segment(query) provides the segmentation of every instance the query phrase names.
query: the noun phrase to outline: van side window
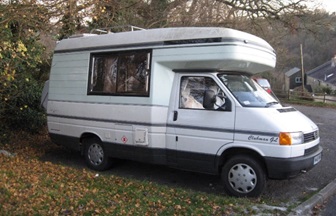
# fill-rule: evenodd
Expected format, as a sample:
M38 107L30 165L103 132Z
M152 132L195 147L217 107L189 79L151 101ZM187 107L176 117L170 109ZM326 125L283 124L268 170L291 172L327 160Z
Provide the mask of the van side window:
M195 77L185 76L181 78L180 91L180 99L179 108L194 109L204 109L203 104L203 100L205 91L208 90L212 90L217 94L221 92L220 88L212 78L208 77ZM214 109L218 109L220 105L223 105L224 101L222 104L219 100L213 108Z
M91 63L89 79L88 94L116 95L149 96L149 86L150 64L150 60L151 52L147 50L145 51L137 51L116 53L92 54L91 59Z

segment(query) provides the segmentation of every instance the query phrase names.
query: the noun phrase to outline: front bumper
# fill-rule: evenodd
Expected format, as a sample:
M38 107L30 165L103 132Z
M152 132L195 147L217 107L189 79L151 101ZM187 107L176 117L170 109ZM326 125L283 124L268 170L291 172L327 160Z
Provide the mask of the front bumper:
M298 175L304 171L307 171L313 168L319 161L320 160L318 160L322 153L323 149L320 145L316 151L304 156L292 158L281 158L265 157L265 161L268 175L269 178L274 179L286 179L294 177Z

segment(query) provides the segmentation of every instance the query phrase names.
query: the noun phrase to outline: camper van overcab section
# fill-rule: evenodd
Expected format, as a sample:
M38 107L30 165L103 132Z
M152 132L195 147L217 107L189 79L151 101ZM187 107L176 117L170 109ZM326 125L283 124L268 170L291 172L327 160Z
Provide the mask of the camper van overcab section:
M273 48L261 38L236 30L224 28L194 28L177 28L155 29L100 35L85 35L60 41L55 48L49 81L43 93L42 101L47 111L48 131L53 142L82 152L89 167L101 171L109 168L115 158L127 159L170 166L181 169L212 174L221 176L226 193L236 196L258 196L263 192L267 178L282 179L293 177L314 167L321 159L322 149L320 145L319 129L313 122L293 107L284 107L250 77L255 74L274 69L276 58Z

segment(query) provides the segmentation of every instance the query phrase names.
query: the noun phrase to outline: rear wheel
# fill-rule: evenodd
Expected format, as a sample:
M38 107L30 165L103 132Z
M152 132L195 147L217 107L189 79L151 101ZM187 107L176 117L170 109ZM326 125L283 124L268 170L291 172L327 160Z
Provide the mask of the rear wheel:
M111 160L107 155L103 145L101 141L97 138L88 138L84 140L85 149L84 154L85 160L88 167L94 170L101 171L108 169L111 165Z
M265 187L266 183L266 177L265 172L261 164L255 159L249 156L245 155L236 155L231 158L226 162L222 168L221 178L224 184L224 188L226 192L230 195L238 197L255 197L260 195L263 191Z

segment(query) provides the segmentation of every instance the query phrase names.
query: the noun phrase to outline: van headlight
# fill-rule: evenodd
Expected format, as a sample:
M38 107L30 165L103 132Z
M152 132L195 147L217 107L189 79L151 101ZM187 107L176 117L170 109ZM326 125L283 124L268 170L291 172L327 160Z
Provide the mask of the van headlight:
M286 132L280 132L279 135L279 144L282 145L289 145L302 144L304 141L304 136L302 132L290 132L292 133Z

